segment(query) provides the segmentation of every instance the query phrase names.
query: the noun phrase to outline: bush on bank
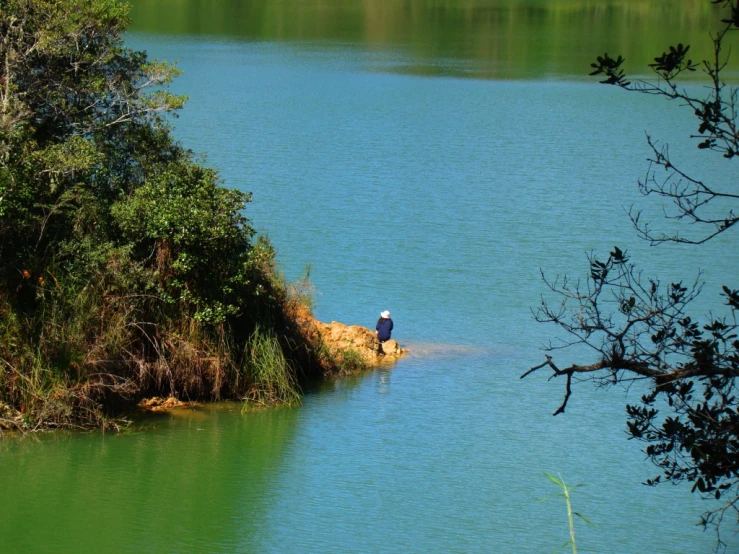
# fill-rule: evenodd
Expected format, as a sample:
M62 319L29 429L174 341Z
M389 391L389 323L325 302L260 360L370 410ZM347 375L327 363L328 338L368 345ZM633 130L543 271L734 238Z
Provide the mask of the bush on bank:
M109 417L127 403L145 395L172 394L187 398L247 398L263 403L296 401L299 381L336 367L299 329L293 316L297 301L276 273L274 252L266 240L254 238L254 231L243 212L251 196L222 186L216 172L195 161L193 154L174 140L166 116L181 108L187 98L169 93L166 87L179 72L167 63L148 60L145 53L126 49L121 38L128 22L126 6L114 0L6 0L0 8L0 429L115 425Z

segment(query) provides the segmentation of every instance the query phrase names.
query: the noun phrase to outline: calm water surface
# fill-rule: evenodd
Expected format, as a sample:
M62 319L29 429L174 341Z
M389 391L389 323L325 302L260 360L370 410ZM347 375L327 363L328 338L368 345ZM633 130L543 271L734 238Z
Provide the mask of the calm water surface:
M703 37L711 22L701 2L623 2L435 2L389 3L384 11L369 2L152 2L136 1L128 43L185 70L173 89L191 96L175 127L178 138L220 170L226 184L255 193L249 213L256 227L274 241L286 276L297 279L310 266L318 318L372 326L383 308L393 312L397 337L413 354L391 368L308 392L302 407L241 415L238 405L226 405L152 419L150 430L130 435L57 435L0 442L0 552L28 552L554 552L568 539L566 506L542 471L588 485L573 492L573 506L596 524L577 523L579 552L649 553L709 552L715 537L694 525L706 506L685 487L647 488L639 483L657 474L635 443L625 440L625 401L638 399L639 390L577 388L565 416L550 417L562 399L563 385L535 376L521 382L518 375L544 358L539 348L555 330L534 324L530 311L544 291L539 272L587 275L586 251L604 255L618 243L650 274L669 280L692 279L702 267L707 284L701 309L711 306L722 282L731 283L739 269L739 254L725 238L703 248L649 247L636 239L623 209L636 202L660 219L660 208L639 198L635 184L646 168L645 131L659 138L685 137L695 130L689 113L657 99L630 95L588 82L576 63L622 43L633 51L659 48L636 32L666 18L690 36ZM672 153L690 169L719 180L730 178L727 165L673 139ZM736 536L726 533L730 551L739 549Z

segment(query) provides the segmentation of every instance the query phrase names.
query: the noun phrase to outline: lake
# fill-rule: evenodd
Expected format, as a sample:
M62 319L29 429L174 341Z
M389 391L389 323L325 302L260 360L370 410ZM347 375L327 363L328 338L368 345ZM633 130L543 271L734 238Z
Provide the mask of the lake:
M540 272L586 277L589 251L604 257L617 244L650 275L690 282L701 268L707 285L695 309L698 316L717 304L721 284L736 285L739 256L732 237L721 237L702 247L650 246L637 238L625 212L634 203L661 225L661 207L639 195L636 184L647 169L646 133L669 144L686 169L717 180L735 178L726 161L698 151L687 137L697 129L691 113L680 105L599 85L586 75L596 54L622 52L635 72L676 41L705 44L717 18L706 1L628 0L418 0L379 2L352 0L136 0L127 43L185 71L171 89L191 97L174 124L176 137L220 171L226 185L254 193L247 213L258 230L273 240L285 276L294 280L310 272L318 319L373 327L381 310L391 310L397 339L411 354L392 367L308 390L302 406L241 414L239 404L225 404L150 418L144 430L119 435L57 434L1 441L0 552L556 552L569 538L565 503L543 471L584 486L573 491L572 506L595 524L576 521L579 552L676 553L710 552L716 536L696 526L701 511L710 507L685 486L648 488L640 483L658 474L635 442L626 440L625 403L640 398L639 386L604 390L578 384L563 416L551 417L562 400L565 384L537 375L518 377L545 358L541 348L557 331L535 322L531 312L546 291ZM733 529L724 529L729 552L739 548ZM555 361L576 362L578 353L558 352Z

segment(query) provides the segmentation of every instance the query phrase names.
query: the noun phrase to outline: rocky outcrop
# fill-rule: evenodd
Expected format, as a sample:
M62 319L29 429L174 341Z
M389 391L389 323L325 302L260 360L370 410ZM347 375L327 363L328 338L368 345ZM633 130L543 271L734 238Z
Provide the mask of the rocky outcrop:
M338 322L324 323L313 318L308 324L313 325L322 340L329 348L341 350L352 350L358 353L367 364L372 365L384 364L393 362L407 354L407 350L402 348L395 340L390 340L381 345L374 332L367 328L356 325L346 325Z

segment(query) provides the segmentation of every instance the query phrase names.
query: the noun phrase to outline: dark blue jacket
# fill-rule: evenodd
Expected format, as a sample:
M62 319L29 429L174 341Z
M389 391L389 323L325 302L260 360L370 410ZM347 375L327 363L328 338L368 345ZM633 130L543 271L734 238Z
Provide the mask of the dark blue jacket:
M391 336L391 332L393 328L393 323L392 319L388 318L380 318L377 323L376 328L378 335L378 339L383 342L389 340Z

